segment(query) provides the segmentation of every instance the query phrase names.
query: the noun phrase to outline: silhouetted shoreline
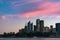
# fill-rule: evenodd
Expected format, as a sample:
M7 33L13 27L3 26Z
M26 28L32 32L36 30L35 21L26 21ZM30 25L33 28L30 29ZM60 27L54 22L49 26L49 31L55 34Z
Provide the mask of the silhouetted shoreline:
M33 33L31 32L29 33L22 33L10 34L12 33L8 34L10 33L5 34L7 33L0 35L0 38L60 38L60 36L56 36L58 35L60 34L58 34L49 32L49 33L44 32L46 33L34 32Z

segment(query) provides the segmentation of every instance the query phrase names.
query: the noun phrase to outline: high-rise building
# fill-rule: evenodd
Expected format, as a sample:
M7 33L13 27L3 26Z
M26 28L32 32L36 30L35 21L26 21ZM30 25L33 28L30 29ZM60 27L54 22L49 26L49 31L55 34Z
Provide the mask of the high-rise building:
M56 33L56 28L53 28L53 33Z
M42 32L44 27L44 20L37 19L36 22L36 28L38 32Z
M40 19L36 19L36 28L39 33L40 29L39 31L40 24Z
M40 27L39 28L41 33L43 31L44 25L44 20L40 20Z
M33 23L32 23L29 21L27 25L27 32L32 32L33 30Z
M34 27L34 32L37 32L37 28L35 24Z
M26 24L24 30L25 28L25 32L27 32L27 26Z
M60 32L60 23L56 23L56 32Z
M33 23L31 23L31 27L29 28L31 28L31 32L33 32Z
M53 26L54 25L50 25L50 32L53 32L54 31Z
M49 32L49 27L44 27L43 30L43 32Z

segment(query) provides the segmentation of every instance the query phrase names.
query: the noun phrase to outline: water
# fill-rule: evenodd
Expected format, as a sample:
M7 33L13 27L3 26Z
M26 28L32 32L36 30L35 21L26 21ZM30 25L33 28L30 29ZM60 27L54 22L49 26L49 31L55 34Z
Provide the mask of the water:
M0 38L0 40L60 40L60 38Z

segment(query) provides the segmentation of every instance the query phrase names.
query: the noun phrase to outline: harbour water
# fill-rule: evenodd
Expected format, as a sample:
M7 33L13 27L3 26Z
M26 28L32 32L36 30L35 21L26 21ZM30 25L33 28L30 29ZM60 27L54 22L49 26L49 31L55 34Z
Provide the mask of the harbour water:
M60 38L0 38L0 40L60 40Z

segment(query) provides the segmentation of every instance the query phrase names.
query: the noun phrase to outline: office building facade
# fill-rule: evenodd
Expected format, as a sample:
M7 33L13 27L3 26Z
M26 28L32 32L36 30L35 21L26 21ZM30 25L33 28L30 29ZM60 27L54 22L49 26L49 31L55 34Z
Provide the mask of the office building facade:
M56 23L56 32L60 32L60 23Z

